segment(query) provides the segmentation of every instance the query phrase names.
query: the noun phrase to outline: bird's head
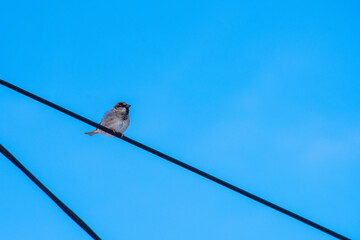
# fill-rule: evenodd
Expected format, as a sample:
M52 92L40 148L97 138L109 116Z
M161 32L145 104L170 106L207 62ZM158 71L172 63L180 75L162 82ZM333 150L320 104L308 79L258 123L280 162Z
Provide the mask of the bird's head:
M129 105L124 102L120 102L116 104L113 109L116 111L127 112L127 114L131 105Z

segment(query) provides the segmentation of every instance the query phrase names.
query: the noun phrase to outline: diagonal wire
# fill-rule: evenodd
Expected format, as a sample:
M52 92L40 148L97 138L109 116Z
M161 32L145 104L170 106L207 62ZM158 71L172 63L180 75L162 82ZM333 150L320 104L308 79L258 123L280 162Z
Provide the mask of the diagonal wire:
M72 219L95 240L101 240L99 236L79 217L69 208L60 200L47 188L28 170L4 147L0 144L0 152L7 158L25 174L31 180L46 194Z
M194 167L176 159L156 150L145 145L132 139L115 132L115 133L111 130L88 119L81 116L62 107L44 99L29 92L5 81L0 78L0 84L42 103L90 125L112 135L125 141L162 158L184 168L234 191L254 200L278 211L283 213L308 225L326 233L336 238L344 240L348 240L350 239L338 233L316 223L295 213L290 211L253 194L246 191L227 182Z

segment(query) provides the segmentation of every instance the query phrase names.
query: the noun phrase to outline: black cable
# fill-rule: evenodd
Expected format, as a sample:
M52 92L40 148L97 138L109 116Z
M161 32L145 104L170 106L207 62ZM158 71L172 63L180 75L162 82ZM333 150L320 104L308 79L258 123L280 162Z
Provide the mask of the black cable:
M182 167L195 173L219 184L227 188L239 193L256 201L274 209L287 215L304 223L328 234L342 240L347 240L350 239L342 235L320 225L312 221L290 211L272 203L264 199L250 193L229 183L209 174L187 164L169 156L145 145L125 136L123 136L119 133L115 133L111 130L77 114L44 99L29 92L0 79L0 84L1 84L24 95L51 107L66 114L90 125L134 145L158 156L177 165Z
M0 152L6 157L16 166L23 172L44 192L71 218L84 230L94 239L97 240L101 240L93 230L79 217L69 208L60 200L47 188L29 171L9 152L8 153L7 149L0 144Z

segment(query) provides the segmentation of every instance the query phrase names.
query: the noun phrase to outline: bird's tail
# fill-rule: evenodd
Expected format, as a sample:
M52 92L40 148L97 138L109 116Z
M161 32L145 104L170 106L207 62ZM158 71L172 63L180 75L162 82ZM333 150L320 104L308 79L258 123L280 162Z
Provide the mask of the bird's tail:
M98 129L88 132L84 133L90 136L92 136L98 133Z

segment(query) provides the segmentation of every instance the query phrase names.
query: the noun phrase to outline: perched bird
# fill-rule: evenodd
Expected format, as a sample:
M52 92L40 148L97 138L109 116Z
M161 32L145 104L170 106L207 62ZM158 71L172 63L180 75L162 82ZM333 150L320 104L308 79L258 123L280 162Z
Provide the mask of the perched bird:
M115 132L120 133L123 137L123 132L126 130L129 125L129 107L132 106L127 104L124 102L118 102L114 107L114 108L106 112L103 118L99 124L110 129ZM114 136L103 131L98 129L88 132L84 133L92 136L98 133L108 137L114 137Z

